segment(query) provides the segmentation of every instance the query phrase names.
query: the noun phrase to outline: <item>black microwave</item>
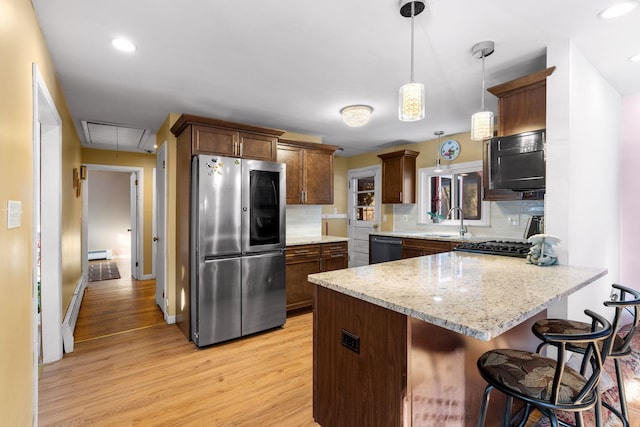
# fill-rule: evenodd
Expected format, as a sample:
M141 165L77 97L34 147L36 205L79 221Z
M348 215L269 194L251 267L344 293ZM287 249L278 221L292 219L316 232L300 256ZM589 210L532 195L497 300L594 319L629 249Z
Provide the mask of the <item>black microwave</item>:
M489 141L490 189L508 189L516 191L530 191L543 190L545 186L546 165L545 146L545 129L544 129L502 137L494 137Z

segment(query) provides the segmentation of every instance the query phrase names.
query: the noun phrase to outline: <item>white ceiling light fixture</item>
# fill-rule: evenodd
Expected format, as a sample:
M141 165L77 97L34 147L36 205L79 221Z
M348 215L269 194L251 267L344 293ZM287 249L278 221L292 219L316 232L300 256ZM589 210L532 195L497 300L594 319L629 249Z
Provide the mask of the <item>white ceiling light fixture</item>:
M436 162L436 166L434 170L434 172L438 173L443 171L440 161L441 140L441 136L445 133L441 130L437 131L433 133L438 136L437 153Z
M634 55L629 58L629 61L634 62L640 62L640 53L635 55Z
M363 126L368 123L371 117L373 110L373 108L367 105L353 105L344 107L339 111L342 116L343 122L347 125L351 127L359 127Z
M130 41L124 38L116 38L112 40L112 45L117 49L121 51L129 53L132 52L136 51L136 46Z
M484 41L479 43L478 43L472 47L472 53L475 58L482 58L482 80L481 103L481 111L474 114L471 119L471 132L470 139L476 141L481 141L493 137L494 127L494 116L492 111L485 111L485 58L494 52L494 41Z
M636 8L640 3L636 0L627 0L615 4L601 11L598 15L599 18L604 20L613 19L624 15L630 12Z
M425 9L425 5L423 1L400 0L400 12L402 16L411 18L411 67L410 82L400 87L399 92L399 120L409 122L421 120L425 117L425 92L424 85L420 83L415 83L414 78L414 17L419 14Z

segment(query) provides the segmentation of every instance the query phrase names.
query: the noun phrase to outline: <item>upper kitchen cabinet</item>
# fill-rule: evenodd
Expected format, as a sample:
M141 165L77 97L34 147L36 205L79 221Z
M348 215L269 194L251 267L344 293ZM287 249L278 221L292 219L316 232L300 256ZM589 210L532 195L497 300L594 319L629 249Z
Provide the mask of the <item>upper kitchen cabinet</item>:
M287 204L333 204L333 160L334 152L340 147L331 145L280 139L277 146L277 161L286 163L286 178Z
M544 70L533 73L523 77L486 89L498 98L497 131L497 136L507 136L546 128L546 78L553 73L556 67L550 67ZM519 200L528 199L535 200L543 198L544 191L522 192L518 191L490 188L489 181L489 169L488 164L490 157L488 140L485 144L484 156L484 200L491 201Z
M416 197L416 158L419 154L419 152L408 150L399 151L378 155L382 160L382 203L392 203L396 204L415 203Z
M547 69L486 89L498 98L498 112L497 119L498 123L497 136L506 136L524 132L542 129L546 128L546 78L554 72L555 66Z
M284 132L276 130L223 121L215 119L183 114L176 122L171 129L172 133L181 140L185 141L180 144L189 144L191 155L202 154L214 154L235 157L240 157L260 160L275 161L277 157L277 145L278 137Z

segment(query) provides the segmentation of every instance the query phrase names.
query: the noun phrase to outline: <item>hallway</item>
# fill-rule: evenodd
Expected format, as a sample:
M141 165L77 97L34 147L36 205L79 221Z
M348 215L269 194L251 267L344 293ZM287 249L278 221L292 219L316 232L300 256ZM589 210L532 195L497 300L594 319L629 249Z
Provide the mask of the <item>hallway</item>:
M155 280L132 280L131 275L129 258L119 258L111 260L116 262L122 278L92 282L88 282L74 333L75 343L81 342L165 323L162 312L155 302ZM101 261L90 261L94 263Z

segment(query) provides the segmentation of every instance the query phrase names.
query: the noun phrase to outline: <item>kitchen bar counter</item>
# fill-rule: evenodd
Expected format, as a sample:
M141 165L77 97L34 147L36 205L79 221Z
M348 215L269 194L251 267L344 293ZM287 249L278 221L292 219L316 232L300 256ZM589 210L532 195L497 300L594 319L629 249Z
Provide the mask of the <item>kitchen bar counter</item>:
M308 280L314 284L314 418L322 426L384 425L389 426L472 426L476 424L485 383L477 371L476 361L483 352L495 348L516 348L534 351L539 342L530 331L532 323L544 317L548 306L605 275L606 269L561 266L540 267L527 264L525 259L455 252L440 254L330 272L309 275ZM505 401L500 393L494 393L489 404L487 425L500 425Z
M312 275L307 276L310 282L450 330L485 341L495 337L545 309L562 298L578 290L606 274L606 269L572 267L560 265L543 267L527 264L524 259L500 256L471 254L459 252L448 252L426 257L414 258Z
M344 242L348 241L349 239L345 237L332 236L326 235L317 235L313 236L294 237L286 239L286 246L291 246L313 244Z
M421 232L401 231L377 231L369 234L371 235L386 236L393 237L417 239L451 241L472 242L497 241L512 241L525 242L527 239L508 237L475 235L467 234L464 236L460 236L456 233Z

